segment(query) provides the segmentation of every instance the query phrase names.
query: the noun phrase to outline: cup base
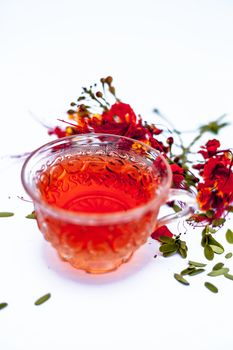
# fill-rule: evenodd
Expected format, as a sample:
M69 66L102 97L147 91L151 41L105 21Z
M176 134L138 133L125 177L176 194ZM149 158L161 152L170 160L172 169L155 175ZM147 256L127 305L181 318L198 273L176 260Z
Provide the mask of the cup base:
M102 274L106 273L111 272L119 268L120 265L129 261L133 255L134 251L130 251L127 255L122 258L119 258L113 261L95 261L91 262L81 261L81 262L75 259L70 259L65 256L59 252L58 253L59 257L64 261L69 263L75 268L80 270L84 270L86 273L93 274Z

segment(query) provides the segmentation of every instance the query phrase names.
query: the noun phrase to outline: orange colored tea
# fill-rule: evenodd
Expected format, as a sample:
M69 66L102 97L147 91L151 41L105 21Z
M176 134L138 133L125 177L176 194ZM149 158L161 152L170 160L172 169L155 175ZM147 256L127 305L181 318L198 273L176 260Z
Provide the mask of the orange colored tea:
M54 207L77 213L77 217L83 214L95 214L124 213L131 209L136 208L150 201L155 195L158 182L158 177L149 163L140 163L127 157L94 155L68 155L58 159L41 172L37 182L37 186L44 201ZM44 211L37 208L37 216L39 225L46 238L54 245L63 259L69 261L73 266L84 269L89 272L97 273L116 268L124 260L128 260L136 248L145 242L153 227L151 226L152 218L158 214L154 210L146 213L138 219L129 219L109 224L97 225L88 222L84 225L62 220L57 216L45 215ZM91 262L89 267L85 267L87 260Z

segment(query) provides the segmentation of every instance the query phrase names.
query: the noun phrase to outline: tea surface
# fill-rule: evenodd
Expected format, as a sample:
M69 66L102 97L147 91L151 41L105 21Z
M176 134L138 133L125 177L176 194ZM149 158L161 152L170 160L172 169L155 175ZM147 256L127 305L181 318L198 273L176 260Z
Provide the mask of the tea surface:
M126 209L134 208L147 202L154 197L156 190L158 180L149 165L117 157L92 155L76 156L65 156L41 173L38 185L43 199L50 204L70 211L92 213L108 213L128 210Z

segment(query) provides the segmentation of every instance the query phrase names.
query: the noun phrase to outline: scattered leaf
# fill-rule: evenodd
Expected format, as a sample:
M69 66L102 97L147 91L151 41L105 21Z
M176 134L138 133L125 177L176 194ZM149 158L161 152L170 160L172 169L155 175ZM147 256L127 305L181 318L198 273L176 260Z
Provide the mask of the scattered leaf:
M0 303L0 310L3 309L8 306L8 304L4 302L2 303Z
M189 267L187 268L183 270L182 270L180 274L183 275L188 275L192 272L195 271L195 267Z
M209 274L208 272L208 276L216 277L217 276L223 275L229 272L229 268L221 268L217 270L212 270Z
M218 289L215 285L211 284L213 283L205 282L205 284L204 284L207 289L214 293L218 293Z
M199 274L205 271L205 269L201 268L197 269L196 269L189 273L190 276L194 276Z
M226 239L228 243L233 244L233 230L232 232L229 228L226 233Z
M223 275L225 276L223 277L226 277L228 279L233 280L233 275L227 273Z
M221 263L217 263L213 268L213 270L218 270L222 268L223 268L224 264L220 262Z
M226 259L230 259L233 255L230 251L229 254L228 252L225 256Z
M42 304L48 300L51 296L51 294L49 293L47 294L46 294L38 299L39 300L36 300L34 304L37 305L37 306Z
M189 285L189 282L180 274L175 273L174 276L175 279L181 283L185 285Z
M206 264L193 261L189 261L189 265L197 267L205 267L206 265Z
M0 212L0 217L9 217L14 216L14 213L10 212Z

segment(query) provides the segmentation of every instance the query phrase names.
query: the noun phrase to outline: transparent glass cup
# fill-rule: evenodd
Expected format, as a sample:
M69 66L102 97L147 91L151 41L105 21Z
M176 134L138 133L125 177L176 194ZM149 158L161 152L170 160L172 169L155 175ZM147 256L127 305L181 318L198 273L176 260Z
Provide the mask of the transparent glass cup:
M108 134L86 134L67 137L50 142L31 153L22 168L22 182L26 191L33 200L38 225L46 240L50 242L63 260L67 261L76 268L85 270L90 273L104 273L115 269L130 259L135 250L145 243L150 235L155 229L176 219L190 215L195 209L195 197L186 190L171 189L172 173L169 164L159 152L143 143L129 138ZM183 210L158 219L159 208L167 202L172 200L184 201Z

